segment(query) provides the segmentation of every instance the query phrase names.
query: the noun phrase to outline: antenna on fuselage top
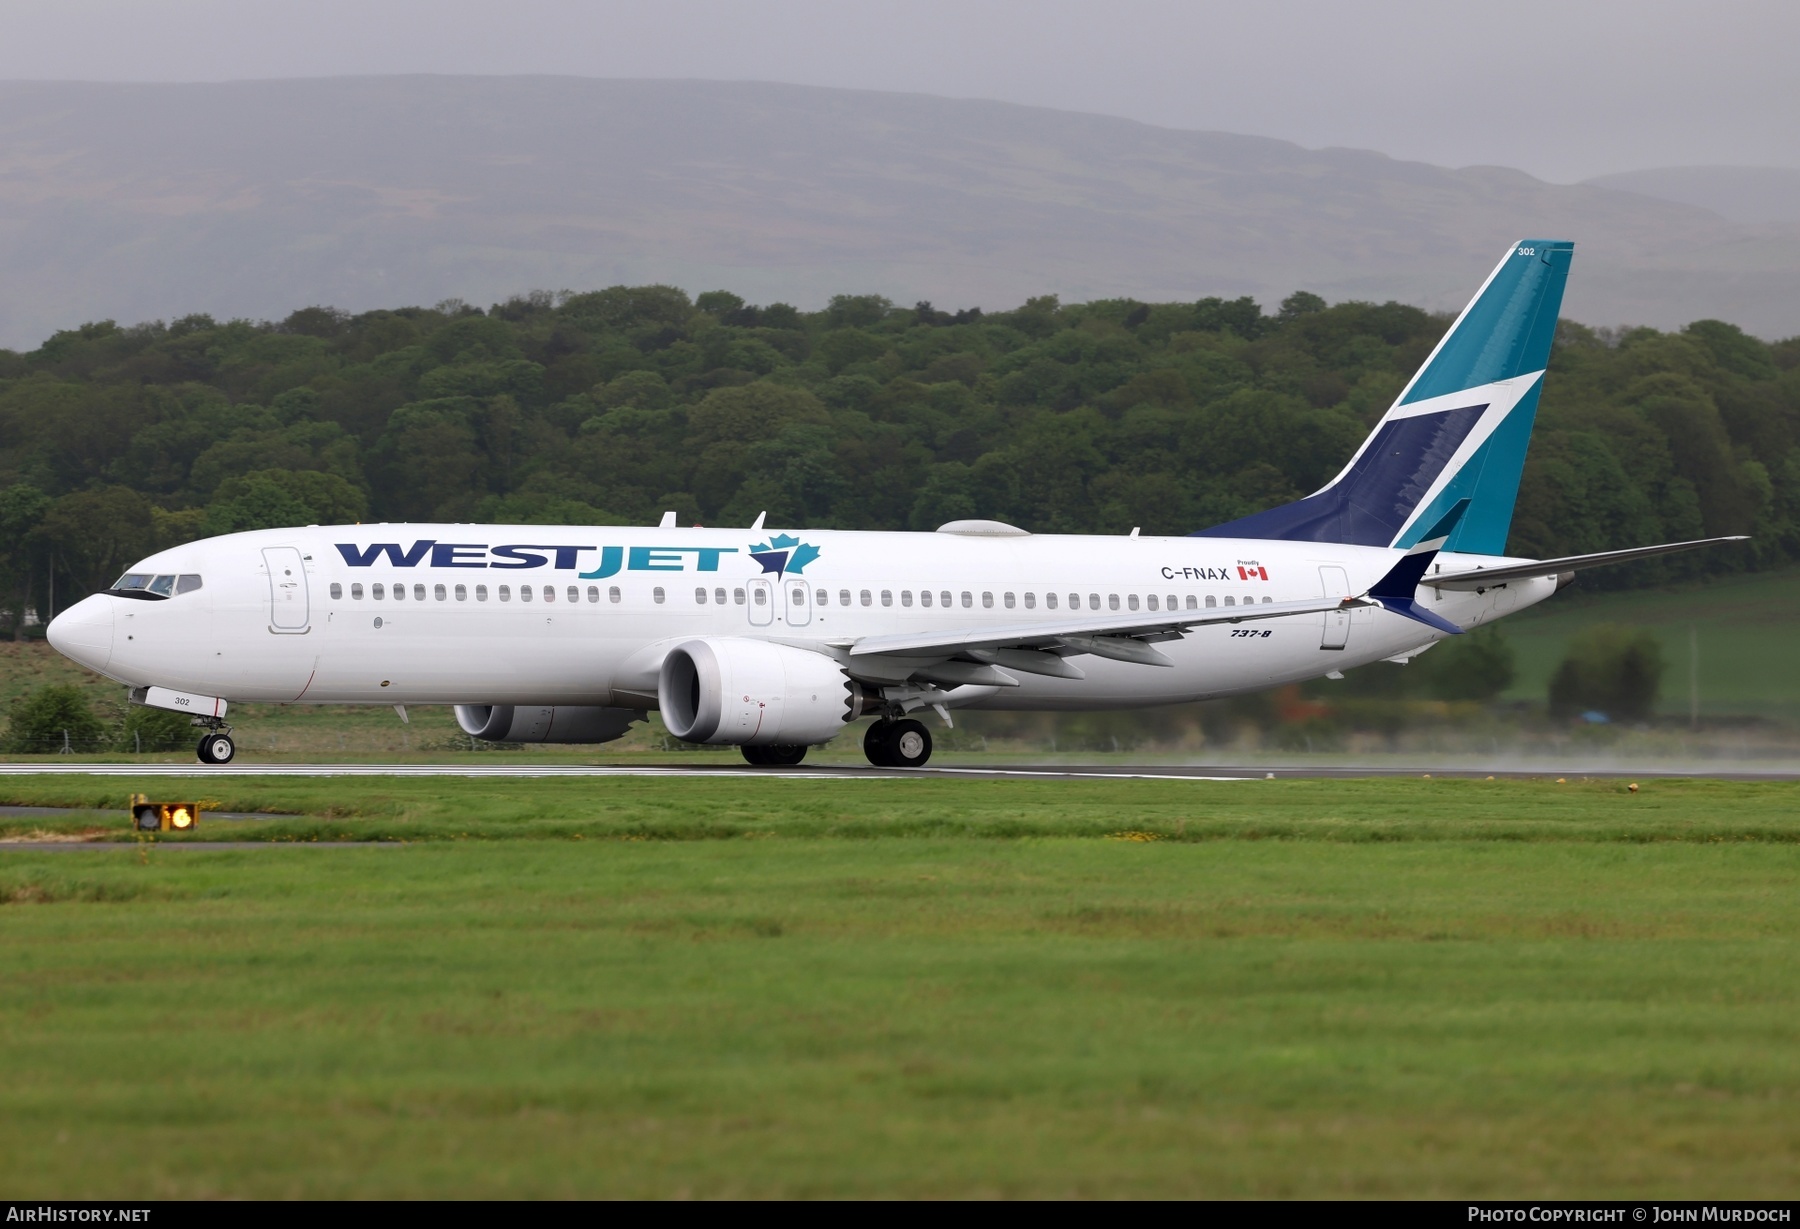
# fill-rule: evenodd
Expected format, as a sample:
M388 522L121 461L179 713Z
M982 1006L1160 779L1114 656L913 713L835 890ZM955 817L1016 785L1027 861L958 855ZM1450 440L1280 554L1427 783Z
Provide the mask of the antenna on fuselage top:
M677 527L677 513L673 510L667 510L663 515L658 527L662 529L672 529Z
M759 532L763 527L767 512L765 510L760 512L752 524L749 528L750 532Z

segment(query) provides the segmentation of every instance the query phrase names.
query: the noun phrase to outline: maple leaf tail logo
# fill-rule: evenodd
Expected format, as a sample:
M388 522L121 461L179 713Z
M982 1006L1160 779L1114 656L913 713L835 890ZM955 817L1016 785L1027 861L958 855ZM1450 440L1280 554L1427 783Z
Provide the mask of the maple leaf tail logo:
M774 535L765 543L752 545L749 552L751 558L761 564L764 573L775 572L779 578L789 570L801 575L805 567L820 556L820 548L802 542L796 537L784 534Z

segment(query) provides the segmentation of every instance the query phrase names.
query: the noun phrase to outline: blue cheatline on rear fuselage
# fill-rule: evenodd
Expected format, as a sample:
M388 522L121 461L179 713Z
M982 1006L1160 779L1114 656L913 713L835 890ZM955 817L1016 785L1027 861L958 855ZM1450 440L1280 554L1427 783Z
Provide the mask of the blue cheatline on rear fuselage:
M1410 547L1462 499L1470 502L1444 549L1470 553L1503 554L1572 255L1571 242L1527 240L1513 246L1343 472L1330 485L1303 499L1200 531L1192 535ZM1443 399L1443 409L1416 410L1420 402ZM1481 441L1459 461L1458 452L1472 436Z

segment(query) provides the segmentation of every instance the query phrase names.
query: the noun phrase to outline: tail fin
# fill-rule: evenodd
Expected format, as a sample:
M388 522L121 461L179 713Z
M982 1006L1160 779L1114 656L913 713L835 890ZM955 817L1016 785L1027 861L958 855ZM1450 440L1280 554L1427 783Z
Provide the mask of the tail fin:
M1565 241L1524 240L1511 248L1344 470L1325 488L1301 500L1201 531L1196 536L1312 541L1410 548L1458 502L1467 499L1468 507L1445 546L1448 551L1503 554L1574 245Z

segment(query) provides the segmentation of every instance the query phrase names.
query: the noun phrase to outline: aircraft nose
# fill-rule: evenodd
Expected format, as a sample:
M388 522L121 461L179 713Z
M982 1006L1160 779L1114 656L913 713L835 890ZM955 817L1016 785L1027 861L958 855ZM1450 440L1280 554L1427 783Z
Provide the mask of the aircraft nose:
M84 599L54 618L46 630L47 639L58 652L82 665L97 671L104 670L113 651L114 631L113 599L102 595L94 595Z

